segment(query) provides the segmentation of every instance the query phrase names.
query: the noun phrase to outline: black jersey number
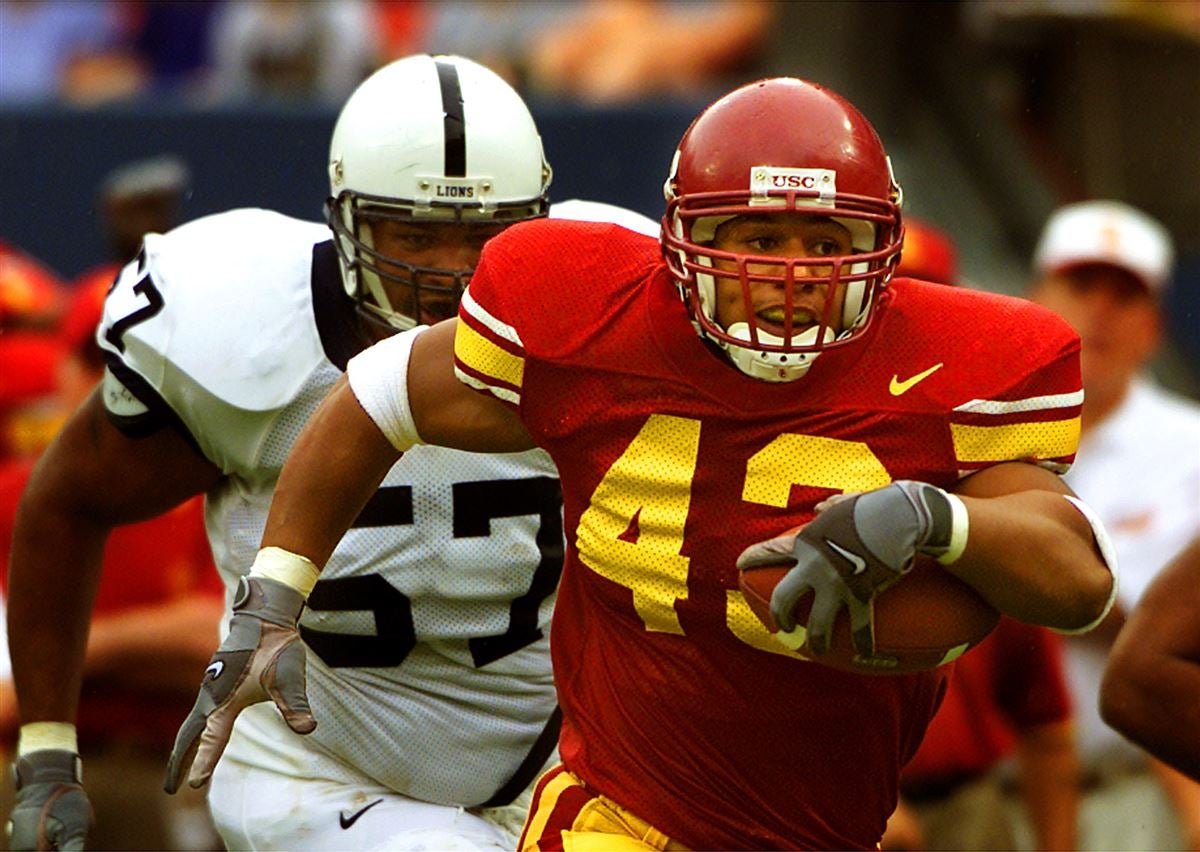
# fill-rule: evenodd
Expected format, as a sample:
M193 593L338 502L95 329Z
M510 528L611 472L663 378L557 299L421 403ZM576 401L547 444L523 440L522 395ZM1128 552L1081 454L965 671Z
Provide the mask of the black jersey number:
M145 248L137 257L137 271L142 277L132 287L133 293L146 297L147 303L121 319L115 321L105 333L105 339L120 352L124 352L125 348L123 336L130 327L148 320L158 314L164 308L164 301L160 292L156 287L145 265ZM114 290L119 282L119 276L110 291Z
M528 590L510 603L509 629L504 634L471 638L468 643L476 667L482 667L542 638L537 616L542 602L555 591L562 568L563 554L562 499L559 481L549 477L458 483L453 484L453 537L487 537L494 519L537 514L539 521L536 539L540 557ZM318 580L306 605L315 611L369 611L374 615L375 633L371 635L352 635L317 630L301 625L300 632L307 645L330 667L393 667L401 664L417 643L410 599L378 574ZM410 487L381 487L353 524L354 528L413 524L413 501Z

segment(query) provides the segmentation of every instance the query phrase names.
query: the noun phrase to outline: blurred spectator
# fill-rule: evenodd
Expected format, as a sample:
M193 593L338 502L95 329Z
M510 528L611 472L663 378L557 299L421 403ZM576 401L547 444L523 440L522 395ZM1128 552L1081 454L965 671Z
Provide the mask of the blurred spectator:
M889 823L882 849L971 850L1010 850L1019 848L1017 834L1004 805L1006 778L1000 770L1004 759L1015 756L1022 802L1034 827L1036 850L1075 849L1078 763L1072 740L1071 704L1063 669L1061 637L1049 630L1003 618L991 636L955 663L944 700L915 757L904 767L901 777L901 803Z
M132 45L144 62L152 90L188 95L201 92L206 85L210 66L211 25L215 14L221 5L221 0L206 0L200 3L193 0L144 0L132 4L129 13Z
M901 799L881 842L884 850L1010 850L1019 848L1017 833L1005 805L1008 762L1015 758L1021 800L1035 832L1035 849L1048 850L1075 849L1078 790L1078 763L1072 738L1071 703L1065 679L1062 637L1047 629L1002 618L990 637L955 663L943 702L928 729L919 751L901 772ZM957 252L951 236L932 225L906 217L903 253L896 274L949 285L958 285Z
M54 394L60 389L56 373L64 355L61 337L56 333L67 291L93 291L103 295L124 263L136 256L144 233L166 231L178 223L181 203L188 190L190 179L186 165L175 157L165 156L125 164L108 174L100 188L98 201L111 259L81 274L65 289L54 274L25 254L0 243L0 363L5 366L0 372L0 458L37 455L46 446L72 408L64 408Z
M371 4L365 0L331 0L319 3L302 0L232 0L218 10L212 23L213 95L220 100L270 99L287 100L314 98L333 102L343 100L379 63L380 52Z
M695 97L762 74L759 56L774 14L771 3L760 0L694 0L690 2L665 2L661 0L588 0L574 5L574 15L538 33L527 57L530 89L593 103L609 103L661 95Z
M0 240L0 330L7 331L15 329L49 329L55 326L65 306L63 285L57 274L21 250Z
M208 661L223 609L222 586L214 567L204 531L202 502L198 497L163 516L115 531L107 544L87 650L79 720L80 753L88 763L90 797L98 819L97 829L89 837L90 849L221 849L200 794L171 798L162 791L163 771L179 721L185 717L194 699L195 675ZM94 390L103 371L103 359L94 337L107 284L100 282L75 293L62 328L64 357L59 374L57 404L62 412L73 411L83 397ZM19 498L34 464L33 458L0 461L0 540L10 541ZM6 705L0 716L0 739L6 751L14 749L17 729L10 671L0 668L0 698ZM0 811L9 811L13 795L11 773L4 773L0 786ZM8 548L0 549L0 595L6 587Z
M0 241L0 397L0 460L17 455L30 455L44 447L57 424L57 412L50 403L56 387L55 372L62 355L61 341L55 331L65 304L65 290L57 275L25 253Z
M936 283L958 285L957 249L952 238L944 231L931 224L906 215L904 221L905 232L902 253L896 275L915 278Z
M467 55L490 66L523 92L575 99L590 103L612 103L662 95L696 97L760 74L759 49L767 35L773 14L772 4L763 0L692 0L683 3L666 0L578 0L550 3L533 0L449 0L431 5L428 15L425 50Z
M443 53L467 56L489 67L524 94L529 88L529 69L531 53L546 31L573 19L583 5L581 0L565 0L551 3L538 0L444 0L435 4L427 4L428 11L422 49L432 53Z
M108 174L101 184L98 201L101 221L109 251L109 258L105 263L84 272L73 282L72 289L90 286L98 280L110 285L122 266L137 255L144 235L148 233L164 233L179 223L181 207L190 189L190 175L186 164L176 156L164 155L122 165Z
M1110 617L1093 633L1067 638L1067 669L1077 713L1078 746L1083 767L1084 797L1081 808L1080 841L1082 849L1171 849L1200 848L1200 786L1158 763L1102 722L1098 712L1100 682L1111 643L1125 616L1155 576L1200 530L1200 405L1159 388L1145 372L1162 339L1161 299L1173 270L1173 246L1166 228L1141 211L1114 201L1092 201L1060 207L1046 224L1034 257L1037 278L1029 296L1062 315L1081 335L1084 396L1082 434L1076 462L1064 478L1105 523L1120 563L1120 595Z
M92 0L0 0L0 101L33 101L63 98L74 101L89 103L130 95L140 90L145 83L145 73L139 58L125 46L125 20L121 4Z
M373 18L379 41L380 56L378 62L380 66L409 54L427 51L427 30L436 6L425 0L373 0ZM447 5L444 0L436 5L440 7ZM438 52L454 53L453 49Z

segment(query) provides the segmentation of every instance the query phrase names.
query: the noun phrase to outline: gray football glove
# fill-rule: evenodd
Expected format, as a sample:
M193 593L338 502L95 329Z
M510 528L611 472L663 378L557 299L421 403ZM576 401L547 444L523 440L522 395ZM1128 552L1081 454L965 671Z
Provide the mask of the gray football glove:
M785 559L794 559L796 564L775 587L771 600L771 615L782 631L791 631L795 626L794 610L798 601L811 590L814 594L807 625L808 650L819 656L829 650L836 615L844 605L849 615L854 648L860 657L869 659L875 656L873 613L873 598L909 571L918 552L937 556L949 550L954 516L947 493L927 483L901 480L874 491L834 497L819 505L817 516L800 530L750 546L737 560L738 569L778 564Z
M80 768L78 755L71 751L56 749L39 749L18 758L14 766L16 789L15 800L8 827L11 850L82 850L93 820L92 809L80 781Z
M190 764L188 785L201 788L208 780L227 743L237 715L248 705L273 699L288 725L298 734L309 734L316 726L306 695L305 649L297 631L297 621L304 604L304 597L290 586L258 576L240 579L229 634L215 653L205 673L195 705L179 731L169 759L164 789L174 794Z

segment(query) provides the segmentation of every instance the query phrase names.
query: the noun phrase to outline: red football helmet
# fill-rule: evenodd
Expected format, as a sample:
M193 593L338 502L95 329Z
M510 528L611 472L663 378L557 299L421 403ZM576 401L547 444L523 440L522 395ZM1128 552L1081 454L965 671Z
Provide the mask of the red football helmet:
M881 142L872 126L856 108L832 91L796 78L773 78L748 84L723 97L700 114L682 137L664 191L667 201L662 230L663 253L700 335L722 348L741 371L766 381L789 381L803 376L820 350L848 343L868 328L879 291L892 276L902 246L901 194ZM737 216L791 211L831 218L848 229L854 253L843 257L773 258L715 250L711 244L719 224ZM784 337L757 327L749 296L752 281L788 286ZM825 308L815 327L792 334L791 298L795 288L826 285ZM715 278L740 281L749 321L724 328L715 319ZM832 316L839 284L846 287L842 316ZM717 269L714 260L728 261L735 269Z

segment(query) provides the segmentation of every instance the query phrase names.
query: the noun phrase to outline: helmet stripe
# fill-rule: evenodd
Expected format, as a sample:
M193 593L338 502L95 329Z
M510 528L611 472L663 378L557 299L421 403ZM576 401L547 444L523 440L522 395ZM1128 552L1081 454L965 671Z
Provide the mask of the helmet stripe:
M466 150L465 127L462 93L457 69L452 63L436 60L444 115L444 171L446 177L466 177Z

